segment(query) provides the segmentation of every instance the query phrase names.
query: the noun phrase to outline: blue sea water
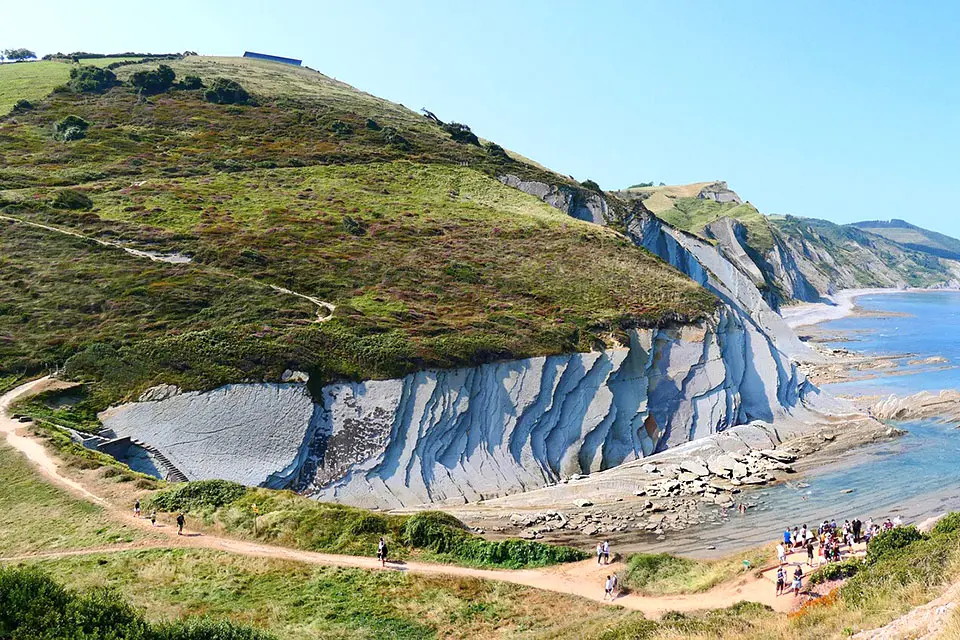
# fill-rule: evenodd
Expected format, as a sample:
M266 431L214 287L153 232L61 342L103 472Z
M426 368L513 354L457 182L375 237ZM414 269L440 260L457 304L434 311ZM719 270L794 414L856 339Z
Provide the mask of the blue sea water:
M950 291L910 292L863 296L857 299L857 305L867 311L894 314L862 317L850 317L818 325L826 332L839 332L845 334L847 339L826 344L868 354L881 355L912 354L905 362L937 356L946 358L948 363L933 365L908 365L874 378L824 386L834 394L852 396L886 394L906 395L925 390L960 389L960 292Z
M745 516L733 513L720 523L684 532L651 548L707 557L775 540L784 527L819 523L825 519L884 518L899 515L911 523L948 511L960 510L960 430L956 425L925 421L898 422L897 426L909 432L901 438L856 449L841 456L836 462L811 471L798 480L743 494L743 501L754 505ZM936 365L911 365L891 371L872 371L876 378L826 386L832 393L845 395L910 394L921 390L960 389L960 292L910 292L860 297L857 305L871 311L898 315L847 318L819 325L829 333L845 333L845 340L830 344L866 354L883 355L912 354L908 360L944 356L949 362Z

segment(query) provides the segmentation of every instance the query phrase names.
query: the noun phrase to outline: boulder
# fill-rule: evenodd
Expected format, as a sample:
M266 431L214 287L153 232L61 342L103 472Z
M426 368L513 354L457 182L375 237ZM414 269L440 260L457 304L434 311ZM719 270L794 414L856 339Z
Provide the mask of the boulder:
M704 477L709 475L709 471L707 467L699 462L691 460L684 460L686 461L681 461L679 465L682 470L698 477Z

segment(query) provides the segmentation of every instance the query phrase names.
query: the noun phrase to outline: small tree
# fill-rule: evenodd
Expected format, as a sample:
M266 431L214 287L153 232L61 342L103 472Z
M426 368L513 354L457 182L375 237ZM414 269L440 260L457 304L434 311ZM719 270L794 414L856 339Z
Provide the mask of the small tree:
M210 87L205 93L205 97L207 101L217 104L246 104L250 99L249 93L237 82L230 79L220 77L214 79Z
M594 181L589 179L582 182L581 184L584 188L592 190L598 192L602 191L599 185Z
M452 139L459 143L472 144L480 146L480 142L478 138L467 125L455 122L451 122L442 126L450 134Z
M161 93L170 89L173 85L175 78L175 73L171 67L162 64L155 70L135 72L131 77L130 81L132 86L145 94L150 95Z
M71 90L77 93L99 93L107 90L117 84L117 80L115 75L112 71L94 66L89 66L85 65L72 68L70 72L71 79L68 84Z
M15 49L8 49L3 51L3 56L6 58L15 62L19 62L31 59L36 59L36 54L33 52L25 48L19 48Z
M203 89L204 85L200 77L193 75L188 75L183 78L179 85L179 88L185 90L196 90Z
M75 115L70 115L55 124L55 139L63 141L69 141L78 140L84 138L90 123Z

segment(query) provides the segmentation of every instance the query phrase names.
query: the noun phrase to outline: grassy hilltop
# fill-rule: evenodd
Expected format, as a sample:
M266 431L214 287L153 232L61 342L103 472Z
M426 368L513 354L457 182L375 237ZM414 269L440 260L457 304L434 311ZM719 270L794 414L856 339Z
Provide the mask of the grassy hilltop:
M436 121L307 69L254 60L192 56L161 62L173 68L177 82L160 92L138 91L129 83L138 72L157 70L159 62L118 66L113 86L83 90L75 79L55 88L49 78L69 79L70 63L42 62L44 80L20 89L29 100L0 121L0 324L0 380L65 362L72 373L100 381L112 400L162 381L198 389L246 379L277 379L286 368L308 370L316 383L339 378L393 377L421 368L471 365L492 360L588 350L609 342L630 327L705 316L716 301L697 285L612 230L578 221L496 180L505 172L579 189L578 185L479 140L467 129ZM141 250L190 256L188 265L154 262L28 223L43 225ZM220 77L237 81L251 96L238 104L215 104L204 94ZM271 289L278 286L336 306L331 319L320 324L312 301ZM11 86L9 75L23 76L30 64L0 66L0 87ZM188 88L180 82L195 78L206 88Z

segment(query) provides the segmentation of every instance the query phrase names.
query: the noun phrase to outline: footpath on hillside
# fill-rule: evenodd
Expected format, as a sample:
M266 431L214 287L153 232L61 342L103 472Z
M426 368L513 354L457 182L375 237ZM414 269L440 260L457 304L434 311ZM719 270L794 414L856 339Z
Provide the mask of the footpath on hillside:
M0 430L9 445L24 455L46 479L80 497L101 506L116 520L167 536L170 542L152 545L165 548L182 547L215 550L253 557L272 558L322 565L405 572L416 574L474 578L500 581L564 594L573 595L638 611L651 616L659 616L668 611L686 612L727 607L742 601L759 602L781 612L792 611L799 601L791 596L776 597L774 583L768 570L761 574L751 571L702 593L684 595L651 597L625 593L611 602L603 599L605 577L614 572L625 576L626 568L622 562L600 565L591 560L538 569L510 570L491 570L412 561L389 562L384 570L376 558L313 552L197 533L179 536L173 527L158 527L97 495L88 488L61 473L59 464L39 440L20 432L24 425L7 415L14 400L41 392L57 383L48 376L22 385L0 396ZM0 562L15 562L109 552L121 552L144 547L139 545L0 558Z

